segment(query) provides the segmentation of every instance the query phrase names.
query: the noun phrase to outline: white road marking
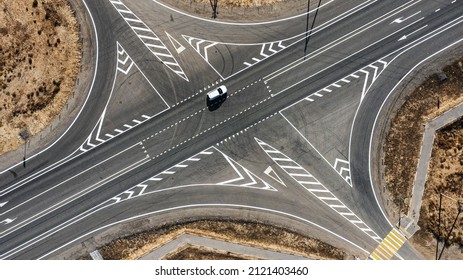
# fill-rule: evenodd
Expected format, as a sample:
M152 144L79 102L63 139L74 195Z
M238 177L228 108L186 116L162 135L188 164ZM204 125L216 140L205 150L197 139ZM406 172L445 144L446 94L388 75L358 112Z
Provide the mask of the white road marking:
M307 177L311 177L313 181L303 181L299 180L296 176L292 176L290 171L287 169L294 169L293 167L289 168L283 165L278 161L274 158L286 158L290 159L287 155L276 149L270 145L255 137L254 138L255 140L268 156L281 168L290 176L300 185L318 199L320 200L337 213L340 214L338 207L333 207L331 202L333 201L337 202L337 205L344 205L343 213L348 212L352 212L353 220L345 216L347 215L340 215L349 221L375 241L381 239L375 232L371 230L366 231L365 228L370 229L365 223L346 206L332 193L328 189L303 167L293 160L292 161L293 164L299 167L299 174L303 174ZM324 196L320 195L320 191L313 191L313 189L306 186L314 184L320 185L318 190L323 189L322 195ZM268 153L268 151L274 151L278 152L278 156L276 156L272 153Z
M180 43L179 41L174 38L168 33L167 32L166 30L165 32L172 44L176 50L178 54L182 53L186 48L181 44Z
M2 221L0 221L0 224L5 224L6 225L11 223L17 218L10 219L12 218L8 218Z
M421 30L427 27L428 27L428 25L424 25L426 26L423 26L420 28L408 34L401 37L398 41L404 40L408 38L408 37Z
M401 17L391 22L390 24L396 23L400 23L399 24L419 14L420 13L422 12L420 11L417 12L405 18Z

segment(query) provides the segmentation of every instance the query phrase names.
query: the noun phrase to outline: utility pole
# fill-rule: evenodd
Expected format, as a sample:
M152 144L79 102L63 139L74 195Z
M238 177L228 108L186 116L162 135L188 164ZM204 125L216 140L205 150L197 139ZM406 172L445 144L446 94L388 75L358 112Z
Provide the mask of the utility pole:
M458 212L453 223L449 232L447 235L446 240L445 238L444 244L438 259L440 260L445 248L445 247L452 232L460 214L462 210L462 205L460 201L457 202L458 206Z
M401 208L403 203L403 199L404 200L402 196L400 194L399 199L399 213L398 228L400 231L401 221Z
M217 18L218 11L217 13L218 0L209 0L211 5L212 11L212 18L215 19Z
M25 141L24 146L23 164L24 169L26 166L26 161L27 145L29 142L29 137L30 137L28 129L27 128L20 131L19 136Z
M440 241L440 232L441 214L442 197L442 193L440 190L439 194L440 194L439 204L438 221L437 235L436 250L436 255L435 259L438 260L439 243Z

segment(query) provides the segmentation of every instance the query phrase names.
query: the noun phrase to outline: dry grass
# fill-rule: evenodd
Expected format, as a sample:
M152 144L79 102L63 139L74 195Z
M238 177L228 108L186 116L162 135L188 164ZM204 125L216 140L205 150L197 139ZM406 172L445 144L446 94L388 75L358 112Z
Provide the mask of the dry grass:
M188 244L181 247L167 255L162 259L171 260L256 260L258 259L251 256L248 256L236 254L229 252L207 248L200 246L192 245Z
M218 0L218 6L237 7L242 7L246 8L251 7L258 7L275 4L276 3L286 1L284 0ZM210 0L193 0L194 2L201 3L210 4Z
M413 187L424 130L424 124L428 121L463 102L463 60L459 60L442 70L448 78L444 81L440 82L437 76L432 76L411 94L397 113L393 120L384 145L386 185L394 200L397 206L400 198L409 198ZM456 215L456 200L463 200L463 155L462 151L463 139L463 132L461 122L460 122L437 133L427 178L421 211L419 225L422 229L416 235L417 244L423 248L433 246L432 237L439 236L443 240ZM443 199L442 227L448 230L442 230L439 234L436 224L437 220L440 190L453 199ZM455 230L450 239L451 243L462 246L463 223L461 218L457 224Z
M62 109L71 93L77 75L80 70L80 62L81 56L78 32L78 25L66 0L18 0L12 1L0 0L0 124L0 154L15 149L24 142L17 137L21 130L28 130L31 135L35 135L48 125L51 121Z
M241 244L254 246L273 250L281 252L291 253L317 259L344 259L347 255L342 251L332 246L315 239L298 234L288 230L264 224L248 222L226 221L199 221L180 225L175 225L137 234L124 238L113 241L99 249L104 259L137 259L184 233L188 233Z

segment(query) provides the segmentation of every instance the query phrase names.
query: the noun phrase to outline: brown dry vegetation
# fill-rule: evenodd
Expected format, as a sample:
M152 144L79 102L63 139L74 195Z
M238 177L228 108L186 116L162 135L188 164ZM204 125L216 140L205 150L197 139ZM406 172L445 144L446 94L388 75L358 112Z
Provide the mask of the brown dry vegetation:
M73 88L76 76L80 69L80 60L81 56L77 22L66 0L18 0L12 1L0 0L0 144L0 154L17 148L23 141L18 137L20 130L27 130L30 135L35 135L48 125L55 116L60 112L67 100Z
M165 227L115 240L100 248L99 250L104 259L137 259L184 233L188 233L232 242L242 244L265 248L277 251L296 254L311 258L322 259L346 259L346 254L342 251L332 246L315 239L304 236L282 228L251 222L223 221L198 221L189 223Z
M249 256L240 255L229 252L222 251L188 244L188 245L184 246L165 256L163 259L170 260L255 260L257 259Z
M218 0L218 5L220 6L233 7L246 7L244 8L253 7L258 7L275 4L276 3L286 1L284 0ZM191 0L194 2L201 3L210 4L210 0Z
M440 115L451 108L463 102L463 58L444 68L442 72L448 78L443 81L436 75L432 76L407 97L404 104L398 111L393 120L384 144L385 158L385 182L396 206L402 198L410 198L413 186L424 130L424 126L426 122ZM428 174L420 217L419 225L422 229L416 234L421 246L429 247L432 242L428 235L439 236L443 240L456 215L456 200L463 200L463 173L463 155L462 151L463 139L463 130L460 122L437 133ZM437 220L440 190L453 199L443 199L442 229L446 229L438 233L436 224ZM460 218L451 239L452 243L462 245L463 224Z
M461 119L439 131L436 134L425 190L421 212L420 226L435 236L440 236L442 240L446 237L448 232L452 225L458 211L457 200L463 201L463 119ZM449 243L454 243L463 246L463 219L458 219L455 228L449 237ZM439 192L443 194L441 209L441 231L438 230Z

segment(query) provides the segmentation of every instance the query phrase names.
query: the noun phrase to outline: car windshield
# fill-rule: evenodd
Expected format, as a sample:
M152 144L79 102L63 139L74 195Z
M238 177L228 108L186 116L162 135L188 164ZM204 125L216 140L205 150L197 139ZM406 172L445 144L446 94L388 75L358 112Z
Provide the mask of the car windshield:
M222 94L223 93L221 88L216 89L218 90L219 94Z

